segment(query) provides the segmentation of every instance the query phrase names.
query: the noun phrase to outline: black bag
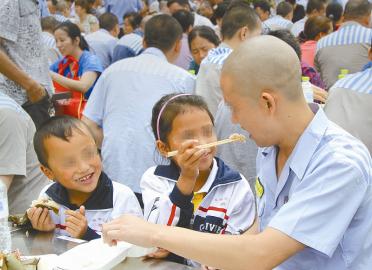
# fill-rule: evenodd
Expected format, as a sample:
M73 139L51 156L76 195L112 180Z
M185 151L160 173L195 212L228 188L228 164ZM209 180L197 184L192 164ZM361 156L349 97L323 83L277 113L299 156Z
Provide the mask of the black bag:
M51 116L51 114L53 107L48 94L46 94L43 98L35 103L28 101L22 105L23 109L30 115L32 119L35 124L37 130L46 120L48 120Z

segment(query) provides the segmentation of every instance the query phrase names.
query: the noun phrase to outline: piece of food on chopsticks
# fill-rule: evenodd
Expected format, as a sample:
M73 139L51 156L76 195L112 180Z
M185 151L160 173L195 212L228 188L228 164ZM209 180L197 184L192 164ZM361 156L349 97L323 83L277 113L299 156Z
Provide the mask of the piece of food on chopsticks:
M37 200L32 201L31 207L37 207L46 208L53 211L56 214L58 214L59 210L59 206L57 203L50 199L46 198L40 198Z
M210 143L202 145L197 146L197 148L203 149L212 147L228 143L235 142L245 142L246 138L244 135L235 133L233 134L231 134L228 139L226 139ZM178 154L178 150L176 150L167 153L167 157L172 157Z

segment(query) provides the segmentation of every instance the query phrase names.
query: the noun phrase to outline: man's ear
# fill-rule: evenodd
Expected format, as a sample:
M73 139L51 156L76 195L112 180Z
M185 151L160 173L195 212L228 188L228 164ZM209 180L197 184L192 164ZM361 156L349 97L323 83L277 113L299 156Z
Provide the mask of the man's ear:
M160 140L157 140L156 143L157 148L160 153L163 157L167 157L167 153L169 152L169 147L164 143Z
M241 41L247 40L246 39L250 36L250 32L247 26L245 26L241 28L239 32L239 37Z
M178 54L179 53L180 53L182 47L182 43L180 38L179 40L177 40L174 46L174 52Z
M143 39L142 44L144 49L148 48L147 44L145 40L146 39Z
M54 180L54 175L53 173L50 169L43 165L40 165L40 168L41 170L48 179L53 180Z
M262 91L261 95L260 96L260 106L266 113L271 115L275 113L277 105L277 98L271 93L273 92L266 91Z

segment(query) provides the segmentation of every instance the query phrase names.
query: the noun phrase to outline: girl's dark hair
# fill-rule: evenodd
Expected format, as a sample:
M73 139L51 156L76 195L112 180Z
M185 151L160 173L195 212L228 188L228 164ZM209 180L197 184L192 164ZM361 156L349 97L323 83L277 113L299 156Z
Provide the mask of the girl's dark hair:
M76 0L75 2L75 6L79 6L86 10L87 13L90 14L91 14L92 8L92 4L87 0Z
M199 36L200 37L205 39L212 43L217 47L220 43L220 39L219 38L213 29L207 26L197 26L192 29L188 36L188 42L190 50L191 50L191 44L194 39Z
M194 107L207 112L214 126L214 118L208 108L207 104L201 96L195 95L188 95L180 96L172 100L167 104L162 113L160 117L159 126L159 134L160 138L158 138L157 131L157 122L160 111L163 107L166 102L175 96L179 95L179 93L174 93L163 96L154 106L152 110L152 115L151 124L154 135L156 139L161 141L167 143L168 139L168 136L172 129L173 120L177 117L176 116L187 111L189 107Z
M76 38L80 38L79 47L83 50L89 51L89 46L87 42L81 34L80 28L75 24L69 21L67 21L60 24L55 28L54 32L59 29L60 29L66 32L69 37L73 40L75 40Z
M335 1L327 5L326 10L326 17L327 17L332 20L334 31L336 28L336 24L341 18L343 14L343 6L337 2Z
M306 40L315 40L316 36L321 33L328 33L331 27L330 25L332 21L328 18L324 16L314 16L316 17L311 17L307 20L305 24L303 33Z

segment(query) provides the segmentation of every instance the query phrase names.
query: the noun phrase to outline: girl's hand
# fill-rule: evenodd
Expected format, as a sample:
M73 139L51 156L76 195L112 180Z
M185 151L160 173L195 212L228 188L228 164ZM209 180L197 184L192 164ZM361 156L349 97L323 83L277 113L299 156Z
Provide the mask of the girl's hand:
M55 225L52 220L50 216L49 211L47 208L35 207L31 208L27 210L27 215L31 223L33 228L40 231L52 231L55 229Z
M178 149L178 153L176 157L176 161L181 170L180 176L177 182L177 186L183 194L187 195L192 194L196 180L199 174L199 165L202 157L211 150L205 149L201 149L197 148L198 142L197 140L187 140L180 145L182 146Z

